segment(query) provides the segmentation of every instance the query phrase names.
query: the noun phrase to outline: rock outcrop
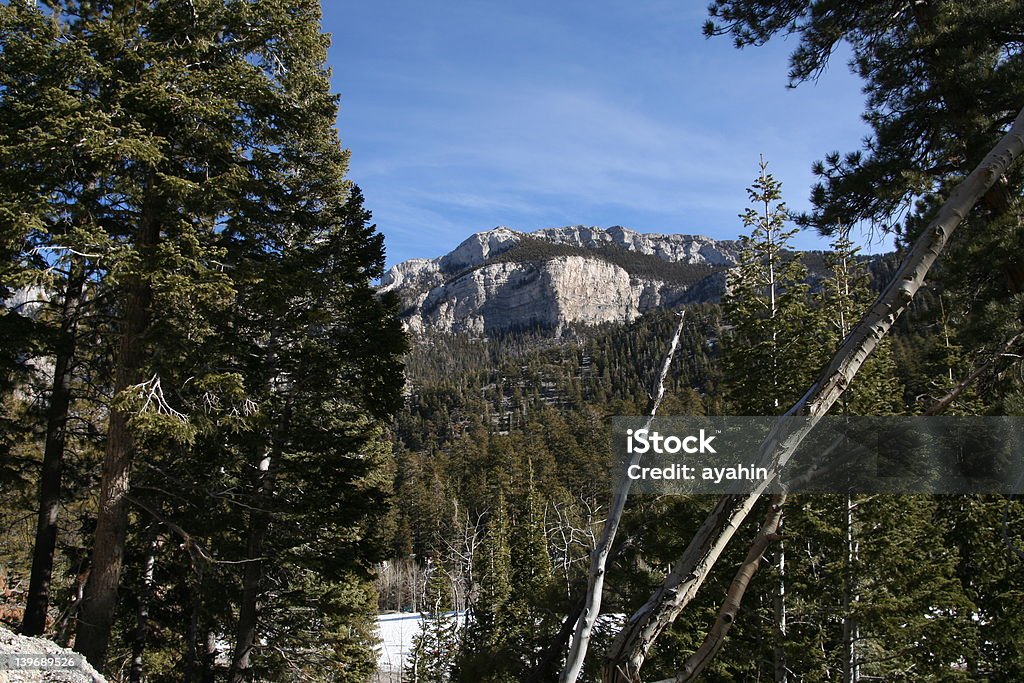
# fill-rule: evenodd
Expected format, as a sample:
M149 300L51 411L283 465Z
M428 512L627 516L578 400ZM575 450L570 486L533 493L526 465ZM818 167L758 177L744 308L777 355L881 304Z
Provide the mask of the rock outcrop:
M29 637L18 635L0 626L0 681L7 683L65 682L70 683L105 683L105 679L78 654L43 638Z
M713 240L703 236L645 234L619 227L604 229L580 225L522 233L503 226L473 235L448 254L434 259L412 259L392 267L381 281L381 291L395 291L402 301L403 317L411 332L463 332L478 335L519 328L538 327L557 332L570 323L627 322L656 307L717 299L724 287L724 270L733 263L738 249L736 242Z
M616 246L632 252L653 256L669 262L693 264L707 264L717 266L731 266L734 262L738 246L735 241L717 241L707 237L697 235L640 233L620 226L605 229L580 226L543 229L530 234L530 236L561 244L565 244L587 249L596 249L607 246Z

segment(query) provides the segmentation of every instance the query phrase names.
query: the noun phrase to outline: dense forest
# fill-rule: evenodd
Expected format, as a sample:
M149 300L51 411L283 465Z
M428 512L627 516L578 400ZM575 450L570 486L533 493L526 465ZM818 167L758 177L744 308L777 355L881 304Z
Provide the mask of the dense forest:
M865 119L872 132L861 150L823 155L808 212L793 213L767 159L750 179L748 206L738 206L739 261L728 269L670 263L615 247L585 253L632 273L688 285L720 277L722 299L651 312L627 324L520 330L482 337L403 332L397 298L372 287L383 274L384 249L335 130L339 98L330 91L320 3L309 0L187 0L108 2L11 0L0 6L0 335L0 623L74 649L113 681L533 681L1016 682L1024 680L1024 502L1019 495L631 495L616 482L609 421L618 415L696 415L1020 416L1024 411L1024 165L1024 7L1014 0L888 2L807 0L713 0L704 32L748 49L787 36L794 41L789 78L794 88L821 76L841 43L865 86ZM400 672L378 673L376 619L383 612L417 612L421 623ZM579 249L527 239L495 258L525 263L582 254ZM855 246L860 229L896 235L896 253L866 257ZM791 245L797 229L815 230L831 239L830 251L801 253Z
M655 372L678 320L678 312L658 311L629 325L568 329L556 340L545 330L522 331L484 339L456 336L419 338L407 358L407 402L396 423L397 500L393 514L392 559L381 567L377 578L380 609L437 613L470 610L469 627L426 632L414 680L555 680L569 638L564 615L578 614L589 555L607 513L612 478L609 417L642 414ZM1004 528L1019 540L1024 508L993 497L866 496L855 501L858 556L848 563L845 543L847 502L840 496L804 495L790 500L784 520L797 550L786 562L787 616L793 628L780 643L774 597L781 575L775 564L764 567L750 587L727 644L706 673L708 681L771 679L780 648L796 680L834 680L845 672L844 631L855 620L862 625L856 655L860 680L1013 680L1020 674L1020 627L1006 610L1020 603L1022 573L1004 539ZM792 403L839 341L838 313L860 314L894 256L865 261L840 250L826 255L830 276L812 289L801 257L781 255L778 349L763 348L770 335L754 308L766 299L741 288L757 279L763 258L752 259L748 282L735 276L733 294L722 303L684 307L684 326L659 412L670 415L773 414ZM846 409L864 415L923 414L971 370L945 317L942 289L920 297L851 393ZM607 647L622 616L639 608L692 535L712 503L706 496L632 498L617 541L603 609L614 616L598 631L596 648ZM727 570L711 577L692 608L659 641L648 666L671 674L701 643L730 579ZM950 415L986 412L979 395L1015 369L1010 361L991 367L947 408ZM772 395L751 390L769 384L766 369L774 358L786 379ZM720 562L724 568L739 565L756 527ZM1000 612L999 628L978 619L979 608ZM925 636L941 642L945 659L918 644ZM586 680L600 680L600 659L592 660L583 674ZM846 581L857 594L856 602L836 590ZM747 243L753 255L769 242Z

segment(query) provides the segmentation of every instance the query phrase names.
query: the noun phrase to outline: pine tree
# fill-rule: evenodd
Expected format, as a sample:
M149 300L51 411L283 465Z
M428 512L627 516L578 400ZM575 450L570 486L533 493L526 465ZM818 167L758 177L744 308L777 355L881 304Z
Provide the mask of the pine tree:
M340 581L364 577L381 552L390 455L379 421L397 408L402 375L397 359L406 344L391 299L376 297L369 280L382 273L383 255L380 236L375 234L358 189L340 181L342 156L325 115L293 128L295 151L307 171L293 175L288 188L290 225L240 223L228 231L227 259L239 264L235 280L251 279L224 325L224 340L260 420L233 438L236 473L240 478L246 467L259 474L244 486L254 505L245 522L247 562L242 582L232 675L238 681L252 665L251 653L260 629L275 630L276 606L284 615L287 605L269 605L257 614L266 579L289 583L288 575L308 571ZM316 95L328 98L326 81L318 75ZM311 548L308 539L320 536L330 541ZM262 238L248 232L255 224L265 231ZM362 648L369 655L369 633L363 633ZM258 246L269 241L277 246L271 253ZM296 589L293 599L304 601L303 591ZM333 154L338 167L326 164Z
M539 496L534 479L533 461L527 457L524 490L519 494L515 522L511 532L511 555L513 559L510 578L515 589L511 598L506 604L506 619L509 625L509 637L505 647L506 655L515 660L516 677L521 680L541 664L539 657L544 645L552 638L558 624L553 622L551 611L547 608L556 597L552 584L551 563ZM543 677L553 677L558 673L553 667L546 671L537 673Z
M507 505L504 493L500 492L488 519L485 540L480 549L479 568L476 572L480 582L476 599L469 611L465 645L458 664L459 679L497 682L514 680L508 658L498 656L507 641L512 624L508 624L506 606L514 594L511 583L512 569L512 557L509 542L509 523Z
M268 603L262 622L268 636L315 644L324 675L357 677L372 669L369 568L379 556L378 529L390 483L390 457L381 423L398 404L404 341L391 296L377 297L369 282L383 271L383 249L357 189L343 179L347 158L333 130L338 101L329 91L318 3L302 0L206 0L194 3L14 2L0 8L2 31L0 133L5 143L0 191L5 288L20 286L34 269L62 276L51 301L67 309L84 274L87 302L103 315L101 348L109 351L88 377L92 387L112 395L92 561L75 646L100 667L106 658L119 602L155 600L149 621L178 620L188 634L185 670L192 679L206 633L228 633L232 587L244 582L242 645L254 638L256 605L265 579L291 584L290 604ZM140 516L163 525L165 549L153 555L129 523L129 499ZM154 556L156 577L174 566L185 569L158 591L146 591L144 576L121 567ZM296 630L282 627L294 609L314 609L323 616ZM25 317L6 315L0 334L21 334ZM240 559L245 581L216 563L218 556ZM165 532L182 539L180 556L167 551ZM271 464L255 484L247 474L265 460ZM162 614L181 594L193 593L179 607ZM67 349L74 336L62 333L57 350ZM308 547L309 537L330 539L317 549ZM43 497L52 509L53 487ZM118 596L125 576L130 590Z
M118 322L111 381L114 398L108 426L92 564L79 619L76 647L98 666L104 662L115 610L127 531L131 464L134 460L133 421L141 419L188 439L190 430L165 401L147 402L157 410L142 416L147 397L173 393L157 373L151 373L150 358L166 366L188 346L210 331L203 319L227 301L231 286L215 262L220 254L214 244L217 226L227 212L231 190L247 162L238 141L246 132L237 115L247 98L234 68L245 62L248 47L236 42L216 60L219 68L204 68L229 12L205 5L201 16L181 7L158 4L128 8L121 5L70 2L53 4L47 17L60 24L63 39L72 41L92 70L73 84L87 114L103 128L108 148L96 158L95 191L95 222L103 227L108 244L103 256L109 261L103 278ZM65 144L73 145L77 137L69 137Z
M866 81L866 118L873 131L863 150L844 155L832 153L816 168L823 182L813 193L813 223L831 229L868 218L885 227L916 197L938 192L948 178L965 175L980 161L1018 111L1022 72L1015 56L1021 53L1015 37L1024 22L1024 12L1017 3L1000 0L977 2L950 0L922 3L897 11L869 0L855 0L835 7L823 0L774 1L770 0L716 0L710 5L705 34L731 36L738 47L760 45L778 34L795 34L799 42L791 54L789 78L792 86L822 77L837 44L846 41L854 51L849 67ZM1021 177L1019 169L991 192L983 212L1006 211L1006 199L1019 196Z
M421 631L414 637L412 658L407 663L406 679L412 683L445 683L451 681L459 650L461 635L458 615L449 613L451 606L451 587L446 570L439 554L435 553L429 562L428 569L429 573Z
M980 161L1015 118L1024 82L1020 41L1013 37L1024 28L1024 12L1019 3L1002 0L936 0L893 11L880 3L858 0L835 6L821 0L778 2L767 0L715 0L705 32L732 36L739 47L762 44L778 34L795 35L799 41L791 56L790 85L822 77L837 44L848 44L854 52L849 66L865 81L865 119L873 131L859 151L829 153L814 169L821 181L812 191L812 211L800 219L829 234L863 221L911 240L923 230L937 210L943 196ZM964 317L968 353L1003 344L1022 325L1021 294L1024 289L1024 267L1019 256L1024 239L1021 215L1024 172L1018 163L991 188L966 219L972 230L957 232L939 277L946 281L947 313L972 312ZM1007 374L996 381L993 399L1009 389L1019 395L1015 380Z
M813 210L805 219L825 231L863 220L912 238L922 231L937 209L939 198L976 166L1017 115L1024 86L1019 36L1024 26L1024 8L1019 2L947 0L916 3L898 10L869 0L840 3L818 1L714 0L706 33L730 34L739 46L762 44L777 34L796 35L800 43L791 55L791 84L821 76L836 46L843 41L852 48L851 66L864 80L867 97L865 118L873 130L861 151L828 154L815 170L822 182L812 191ZM1020 253L1024 238L1024 224L1021 220L1024 169L1018 164L1002 175L966 219L971 229L956 233L944 271L945 296L940 293L942 327L958 319L962 322L949 336L960 343L941 344L947 367L933 370L921 389L929 393L950 386L949 371L959 356L970 363L1000 350L1021 329L1024 275ZM1012 616L992 620L989 614L1004 614L1000 580L979 581L969 558L1000 544L985 531L999 525L990 515L999 502L956 498L941 505L955 532L949 539L960 550L960 577L979 610L976 618L985 655L970 658L969 669L994 680L1019 678L1019 663L1011 653L1020 649L1013 636ZM1019 373L995 371L981 392L965 396L961 410L1016 414L1022 404ZM975 518L989 518L979 526L962 521ZM1012 511L1018 504L1002 501Z
M859 256L859 250L846 233L841 233L833 242L824 259L828 274L822 281L813 303L824 319L820 344L830 351L838 348L854 324L873 300L869 272ZM841 405L842 413L848 415L868 415L879 416L900 414L903 410L902 388L895 377L896 371L890 340L883 340L860 370L856 380L843 397Z
M824 350L814 343L814 318L809 315L807 296L807 268L790 252L789 243L796 231L785 227L788 215L781 193L781 183L768 173L767 162L761 159L759 177L747 191L752 205L741 216L743 223L751 232L741 237L741 250L736 268L730 272L726 294L723 300L723 323L731 327L730 335L723 341L722 369L728 379L726 392L733 414L750 415L773 415L792 403L819 367Z
M71 447L67 427L75 405L75 367L82 364L81 321L96 307L87 286L100 272L99 255L108 245L96 215L102 213L95 181L102 165L95 160L101 146L95 137L100 126L86 114L87 104L74 90L78 85L95 77L95 65L74 41L61 41L60 26L27 3L17 2L0 8L0 29L5 37L5 48L0 56L0 75L5 95L0 101L0 161L0 232L3 236L3 264L0 268L0 296L14 304L1 315L0 387L8 397L14 389L26 390L38 381L33 370L40 365L51 366L49 386L42 392L47 399L45 410L21 416L24 421L38 421L45 435L38 491L38 519L26 613L21 628L28 635L42 634L50 601L66 449ZM82 140L75 149L66 145L67 138ZM14 425L5 421L5 433Z
M751 204L740 216L750 234L741 237L741 251L737 266L730 274L723 303L723 322L733 328L723 347L723 366L727 394L732 412L742 415L774 415L793 402L815 368L815 352L821 353L816 345L814 319L809 313L808 300L807 270L800 260L789 252L789 242L796 231L785 227L789 217L781 192L781 183L768 173L768 165L762 156L759 176L747 191ZM763 623L767 628L760 641L771 644L772 675L777 683L788 680L784 645L787 635L787 616L784 544L779 541L773 550L772 594L756 596L769 612Z
M970 618L976 629L975 644L965 655L967 671L972 680L987 680L996 683L1008 683L1024 675L1024 643L1021 612L1015 608L1024 598L1024 565L1008 546L1008 539L1014 539L1014 529L1020 529L1024 508L1020 501L1010 501L994 496L940 497L938 505L947 530L945 541L958 549L960 558L956 573L974 607Z
M934 506L919 498L810 494L792 497L787 507L785 534L803 549L782 563L784 547L780 542L773 562L748 591L746 602L752 608L733 635L733 644L750 652L749 660L774 663L775 680L786 680L790 672L802 680L861 680L861 676L891 676L907 666L940 678L953 667L954 653L963 651L967 602L953 573L957 554L942 545L941 536L921 534L937 520ZM739 268L730 296L761 297L756 306L733 297L725 303L725 321L735 324L733 342L742 337L749 347L794 348L800 351L789 357L777 352L774 363L750 353L756 373L768 367L780 374L800 374L802 360L835 349L871 300L867 276L849 240L842 236L824 260L829 272L813 294L805 287L795 289L804 300L788 310L800 324L754 327L758 311L771 310L771 293L764 283L760 290L742 282L743 274L753 283L760 273L752 268ZM882 345L865 365L843 403L844 414L893 415L902 409L902 392L888 345ZM920 631L940 643L943 656L920 662L897 624L921 619ZM763 397L778 386L769 376L739 393L740 405L758 405L767 410ZM735 348L726 350L726 384L743 375L746 368ZM883 572L878 568L907 562L902 570ZM770 269L760 269L761 282L771 283ZM914 558L928 570L908 569ZM932 619L932 609L942 610L943 619ZM770 254L770 241L764 240L763 252ZM894 523L894 519L907 519L905 526ZM774 632L765 632L768 624L774 624ZM762 665L754 666L764 676ZM753 393L760 384L762 394Z

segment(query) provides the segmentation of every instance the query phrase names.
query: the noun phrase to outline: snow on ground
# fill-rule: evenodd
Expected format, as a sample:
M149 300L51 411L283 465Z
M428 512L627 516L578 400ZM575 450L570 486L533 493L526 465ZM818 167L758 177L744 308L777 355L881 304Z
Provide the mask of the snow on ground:
M378 654L378 670L373 683L399 683L406 659L412 653L414 636L419 633L423 623L423 615L419 613L387 613L378 615L378 634L382 642ZM614 635L625 621L627 615L620 613L612 613L599 615L595 628L599 631L604 630ZM465 612L448 612L446 617L459 619L459 624L465 626Z
M378 654L378 673L400 673L407 655L411 651L414 637L420 631L422 623L422 615L418 613L398 613L396 614L383 614L378 616L378 634L381 640L380 650ZM384 677L382 681L392 680Z
M420 632L423 622L423 615L419 613L390 613L378 615L378 634L382 642L378 654L378 671L375 681L379 683L398 683L406 659L412 652L414 637ZM445 615L450 618L458 618L460 623L464 623L465 613L450 612Z

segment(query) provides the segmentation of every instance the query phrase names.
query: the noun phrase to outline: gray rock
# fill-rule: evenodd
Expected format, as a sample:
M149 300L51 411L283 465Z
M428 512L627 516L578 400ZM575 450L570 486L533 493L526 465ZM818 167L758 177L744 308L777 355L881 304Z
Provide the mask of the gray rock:
M726 267L734 263L738 248L737 243L690 235L643 234L618 226L607 229L583 226L572 226L522 233L503 226L473 235L448 254L434 259L414 259L395 265L381 280L380 291L396 291L402 302L402 316L411 332L418 334L430 331L448 333L463 332L475 335L526 327L539 327L558 332L569 323L628 322L656 307L717 299L725 282L721 272L689 285L632 272L606 257L609 249L640 254L670 263ZM499 258L525 239L570 247L569 253L529 261Z
M105 679L80 655L53 642L42 638L28 637L16 634L0 626L0 680L4 683L36 683L41 682L64 683L105 683ZM73 668L53 668L53 665L61 665L74 661ZM28 660L23 662L17 658Z

